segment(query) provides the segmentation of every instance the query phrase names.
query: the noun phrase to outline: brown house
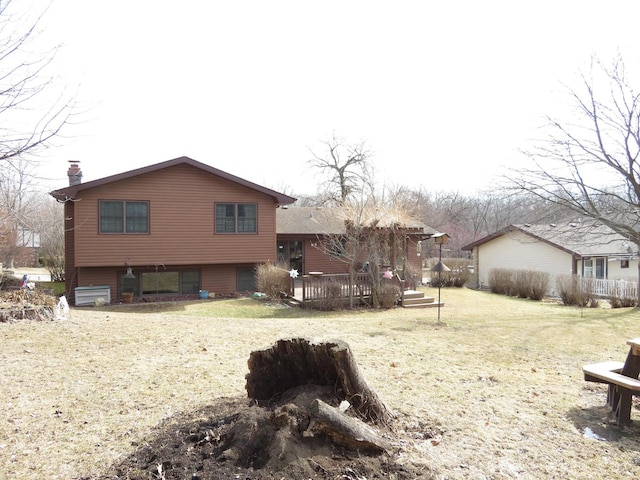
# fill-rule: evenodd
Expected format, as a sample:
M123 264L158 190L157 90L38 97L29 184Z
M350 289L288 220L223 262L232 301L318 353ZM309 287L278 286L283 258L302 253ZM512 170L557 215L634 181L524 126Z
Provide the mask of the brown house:
M21 226L17 217L4 210L0 212L0 271L3 268L38 267L38 256L40 244L40 238L38 234Z
M403 278L415 284L421 282L422 270L421 244L435 232L432 228L405 217L383 218L375 217L375 226L370 226L372 220L359 212L361 223L358 228L358 233L353 231L351 215L340 208L296 207L289 208L285 207L277 210L278 261L302 274L317 272L328 274L348 273L351 260L356 264L358 270L365 270L372 261L379 267L387 267L399 273ZM335 251L341 249L342 244L347 237L356 238L360 246L352 259ZM377 236L376 258L370 258L373 249L366 244L373 236Z
M71 162L68 187L54 191L50 194L65 205L65 226L66 288L68 296L73 302L76 287L104 286L109 288L111 301L122 297L124 292L132 292L137 296L198 294L201 290L221 293L254 291L254 266L274 259L276 252L276 211L280 206L294 203L294 198L255 184L186 157L175 159L86 183L81 182L81 172L77 162Z

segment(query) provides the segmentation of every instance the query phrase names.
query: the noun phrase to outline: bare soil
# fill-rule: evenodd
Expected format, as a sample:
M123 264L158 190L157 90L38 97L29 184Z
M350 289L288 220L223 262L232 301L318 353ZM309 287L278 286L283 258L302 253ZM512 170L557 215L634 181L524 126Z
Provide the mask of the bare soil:
M329 479L354 480L384 478L398 479L433 478L425 465L399 464L393 454L356 451L340 447L324 436L305 437L300 422L291 423L291 404L280 404L271 409L259 407L242 398L216 400L213 404L191 413L167 419L156 430L155 438L141 446L111 469L102 479L147 479L154 478L177 479L240 479L247 480L296 479ZM399 448L399 439L394 440ZM300 420L305 421L303 414Z
M348 389L360 371L346 344L326 343L311 343L303 338L277 342L273 347L252 353L247 377L247 390L251 398L223 398L195 412L166 419L158 428L154 438L112 468L102 479L118 478L135 479L157 478L168 479L200 479L237 478L258 480L275 478L356 480L380 478L403 479L432 478L425 465L402 464L396 461L401 445L412 439L398 437L389 426L393 417L384 404L376 404L376 415L365 414L379 398L365 385L350 401L360 403L359 408L346 401ZM356 436L332 424L329 430L313 412L312 404L322 401L341 422L341 426L355 424ZM346 353L348 364L333 363L333 348ZM337 380L337 366L356 369L340 372L351 376ZM291 387L282 388L285 377ZM383 412L384 420L375 421ZM254 390L261 399L250 394Z

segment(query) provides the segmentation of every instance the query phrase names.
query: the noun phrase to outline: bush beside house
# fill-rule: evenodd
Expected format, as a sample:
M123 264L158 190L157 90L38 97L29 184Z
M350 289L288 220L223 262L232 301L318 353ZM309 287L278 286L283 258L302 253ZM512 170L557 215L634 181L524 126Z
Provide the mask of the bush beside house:
M496 268L489 271L490 292L510 296L516 296L522 298L528 298L534 300L541 300L547 293L549 289L550 277L549 273L532 270L526 270L504 269Z
M447 272L434 273L429 270L439 261L436 259L432 259L429 263L427 269L430 275L430 285L435 288L442 287L464 287L471 277L471 272L469 268L470 260L463 258L445 258L441 261L451 270Z

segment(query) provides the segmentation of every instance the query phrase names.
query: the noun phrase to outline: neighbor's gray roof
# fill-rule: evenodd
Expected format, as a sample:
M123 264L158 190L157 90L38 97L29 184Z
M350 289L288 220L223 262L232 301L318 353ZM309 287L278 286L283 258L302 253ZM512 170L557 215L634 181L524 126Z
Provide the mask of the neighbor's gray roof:
M322 234L328 235L345 233L345 214L337 207L288 207L277 209L277 234L284 234L313 235ZM436 230L418 221L411 221L411 223L404 226L404 228L418 231L427 235L432 235Z
M520 231L534 238L548 243L564 251L581 256L627 256L631 254L630 242L603 224L588 220L586 221L551 224L522 224L512 225L463 247L463 250L471 250L475 247L483 244L514 231Z

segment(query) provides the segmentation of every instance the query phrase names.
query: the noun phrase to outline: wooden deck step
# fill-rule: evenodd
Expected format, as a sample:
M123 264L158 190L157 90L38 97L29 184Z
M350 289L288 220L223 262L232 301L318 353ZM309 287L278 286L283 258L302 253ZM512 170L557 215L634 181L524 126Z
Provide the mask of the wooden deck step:
M436 302L425 302L423 303L414 303L406 305L403 305L403 308L437 308L438 306L443 307L444 307L444 301L439 304Z
M405 300L408 299L420 299L425 298L425 296L424 292L413 290L405 290L403 296Z
M423 292L416 291L412 290L408 290L404 292L404 299L403 297L402 307L407 308L429 308L438 307L438 304L433 297L426 297ZM440 302L440 306L443 306L444 304Z

